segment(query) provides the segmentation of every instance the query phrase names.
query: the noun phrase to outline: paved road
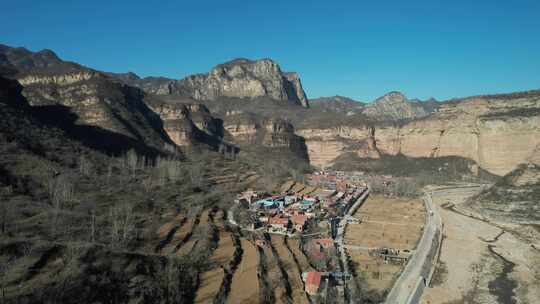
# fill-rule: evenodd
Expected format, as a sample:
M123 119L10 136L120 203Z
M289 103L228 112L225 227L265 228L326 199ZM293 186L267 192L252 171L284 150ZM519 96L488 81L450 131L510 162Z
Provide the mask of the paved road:
M388 295L385 303L390 304L394 304L409 303L409 300L416 291L417 284L420 279L427 277L431 274L434 264L435 254L429 254L434 242L438 242L438 238L442 230L442 221L437 209L433 205L431 196L432 192L425 192L423 198L426 209L426 221L422 237L414 253ZM430 267L423 267L427 265Z

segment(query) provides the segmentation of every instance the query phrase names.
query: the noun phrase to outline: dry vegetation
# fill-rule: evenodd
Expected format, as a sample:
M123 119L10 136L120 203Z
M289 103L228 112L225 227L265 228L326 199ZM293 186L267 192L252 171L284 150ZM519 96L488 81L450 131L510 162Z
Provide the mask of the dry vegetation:
M380 258L369 254L369 249L384 248L393 248L401 250L413 250L421 236L423 227L425 214L423 204L420 199L400 198L389 198L382 195L372 194L353 216L359 220L359 224L348 224L345 236L345 243L346 251L349 257L349 262L353 269L360 296L368 303L375 302L383 299L385 295L404 266L400 264L386 262Z

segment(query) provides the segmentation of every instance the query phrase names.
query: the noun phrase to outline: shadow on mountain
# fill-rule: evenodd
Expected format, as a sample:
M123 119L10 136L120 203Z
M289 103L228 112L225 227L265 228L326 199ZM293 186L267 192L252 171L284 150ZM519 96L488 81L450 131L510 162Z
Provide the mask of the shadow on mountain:
M154 156L160 153L157 149L148 146L137 140L122 134L110 131L96 126L84 125L75 124L79 116L72 112L69 107L61 105L48 105L46 106L33 106L29 107L30 113L43 125L55 127L63 130L68 137L79 142L88 147L110 155L118 155L128 150L133 149L142 155Z

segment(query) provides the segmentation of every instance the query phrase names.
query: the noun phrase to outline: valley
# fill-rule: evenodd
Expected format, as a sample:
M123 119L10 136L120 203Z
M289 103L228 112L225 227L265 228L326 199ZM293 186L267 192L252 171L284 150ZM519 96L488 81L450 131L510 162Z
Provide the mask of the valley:
M540 94L538 90L457 98L443 101L411 99L394 90L368 103L341 96L308 98L298 72L285 72L276 61L267 58L256 60L241 58L215 65L207 72L176 79L161 77L140 77L133 73L111 73L61 59L51 50L36 51L0 44L0 303L426 303L534 303L539 298L540 198Z

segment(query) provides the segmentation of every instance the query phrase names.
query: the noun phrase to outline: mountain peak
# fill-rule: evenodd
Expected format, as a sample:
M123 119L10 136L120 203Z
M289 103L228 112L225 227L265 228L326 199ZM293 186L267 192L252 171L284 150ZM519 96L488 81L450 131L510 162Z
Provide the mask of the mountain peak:
M398 91L392 91L388 93L387 93L381 97L380 97L373 102L377 103L404 103L408 101L408 100L404 94Z

